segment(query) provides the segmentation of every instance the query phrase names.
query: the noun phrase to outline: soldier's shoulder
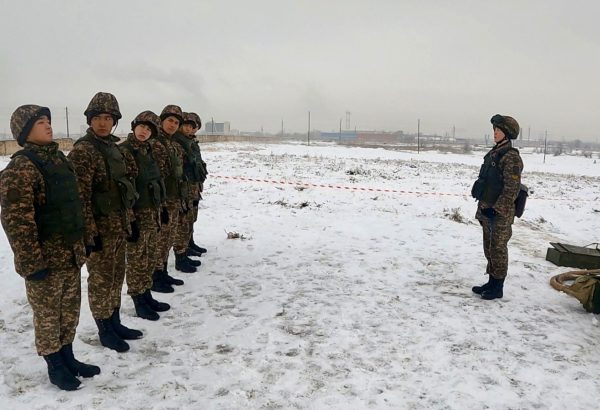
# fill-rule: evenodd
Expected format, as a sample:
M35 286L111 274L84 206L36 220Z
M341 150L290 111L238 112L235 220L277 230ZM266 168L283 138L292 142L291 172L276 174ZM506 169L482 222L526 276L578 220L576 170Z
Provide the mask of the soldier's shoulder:
M505 154L503 159L507 162L511 162L515 163L518 162L522 162L521 155L520 157L520 152L515 148L510 148L506 154Z
M18 155L13 157L9 163L0 174L0 178L3 185L6 184L12 185L17 184L22 185L26 181L34 181L36 177L41 177L41 174L36 165L28 158L22 155Z

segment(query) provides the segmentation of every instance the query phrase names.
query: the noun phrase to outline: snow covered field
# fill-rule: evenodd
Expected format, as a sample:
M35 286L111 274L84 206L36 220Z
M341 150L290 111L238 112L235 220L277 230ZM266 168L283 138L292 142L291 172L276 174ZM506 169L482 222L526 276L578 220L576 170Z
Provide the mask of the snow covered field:
M484 154L460 155L428 152L412 153L335 146L271 145L228 143L202 146L210 174L196 231L196 242L209 249L198 274L179 274L187 283L169 295L158 295L174 307L155 323L133 317L133 302L124 294L124 323L144 330L145 338L131 343L132 351L121 354L100 347L87 302L86 272L84 268L82 315L73 349L80 359L102 366L102 373L76 392L63 392L48 383L45 362L35 354L30 309L26 301L23 281L14 271L11 252L3 231L0 235L0 364L0 409L128 408L185 409L485 409L597 409L600 395L600 325L594 315L586 313L577 300L552 289L547 282L552 275L565 271L544 260L549 240L585 245L598 240L600 164L584 157L548 156L544 165L541 155L524 152L524 182L534 191L523 218L516 221L509 246L510 262L504 300L483 301L469 289L486 280L480 227L474 218L475 202L467 196ZM429 193L406 194L306 187L221 178L240 177ZM227 232L236 231L246 239L227 239Z

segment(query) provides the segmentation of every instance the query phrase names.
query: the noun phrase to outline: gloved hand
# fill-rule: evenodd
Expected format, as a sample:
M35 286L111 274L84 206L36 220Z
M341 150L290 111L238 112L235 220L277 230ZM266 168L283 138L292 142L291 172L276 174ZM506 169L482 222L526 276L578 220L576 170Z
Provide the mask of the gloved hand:
M26 277L26 280L31 281L41 281L45 279L51 271L47 268L43 269L39 270L31 274Z
M85 247L86 257L90 256L92 252L98 252L103 250L103 245L101 237L98 235L93 237L94 245L86 245Z
M166 207L163 207L160 213L160 218L161 224L168 224L169 222L169 215L168 211Z
M137 221L133 221L130 223L131 231L131 235L126 238L127 242L133 243L137 243L140 237L140 229L139 225Z
M481 213L489 219L491 220L495 218L496 217L498 213L492 208L485 208L483 209L482 209Z
M199 200L194 200L193 202L193 206L196 207L199 205Z

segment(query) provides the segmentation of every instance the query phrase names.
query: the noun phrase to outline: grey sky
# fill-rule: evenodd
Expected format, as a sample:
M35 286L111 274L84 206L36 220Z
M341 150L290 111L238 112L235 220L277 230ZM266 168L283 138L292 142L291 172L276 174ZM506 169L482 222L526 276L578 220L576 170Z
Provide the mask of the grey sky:
M0 0L0 132L7 127L10 115L19 104L36 103L52 107L56 131L64 131L64 106L69 106L71 127L76 132L84 122L83 111L95 91L108 91L117 95L124 117L119 129L124 132L133 116L146 108L159 112L164 105L174 103L199 114L205 122L212 117L217 121L229 120L235 129L278 132L283 118L286 131L306 131L308 109L313 127L325 131L336 130L346 110L352 111L351 128L415 131L418 117L424 132L443 134L456 126L458 136L477 137L490 132L489 119L495 113L514 115L525 130L531 125L532 139L547 130L552 137L589 138L600 136L596 123L600 106L600 23L600 3L592 0L500 1L470 0L275 1L113 0L96 1Z

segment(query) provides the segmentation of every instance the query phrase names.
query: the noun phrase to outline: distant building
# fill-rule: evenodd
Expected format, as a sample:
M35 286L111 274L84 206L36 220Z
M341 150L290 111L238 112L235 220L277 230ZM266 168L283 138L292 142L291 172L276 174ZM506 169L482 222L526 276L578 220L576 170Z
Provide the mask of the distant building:
M228 135L231 133L230 126L230 122L223 122L219 123L219 122L210 121L205 124L204 132L209 135L215 134L222 135Z

